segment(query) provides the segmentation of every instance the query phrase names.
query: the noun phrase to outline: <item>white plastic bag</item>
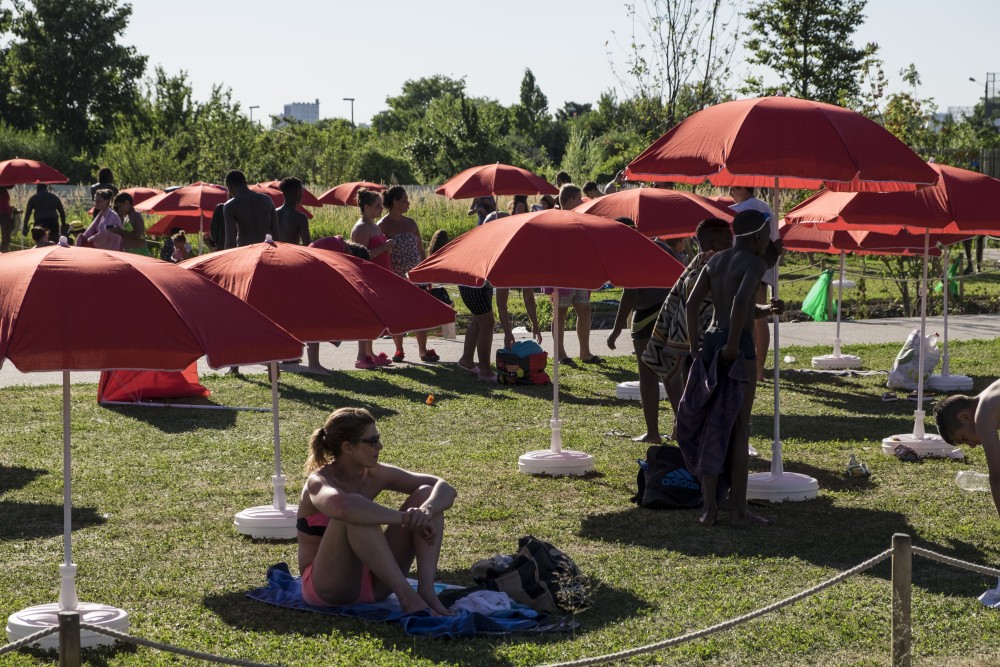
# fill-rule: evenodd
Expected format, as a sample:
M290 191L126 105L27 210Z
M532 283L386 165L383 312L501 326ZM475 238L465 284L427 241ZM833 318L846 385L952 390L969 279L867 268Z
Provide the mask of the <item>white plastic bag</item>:
M918 349L918 342L920 338L920 329L915 329L908 337L893 363L892 369L888 377L886 386L890 388L913 390L917 388L919 372L920 353ZM922 348L925 355L924 368L924 383L936 368L941 356L941 351L938 346L939 336L934 333L926 336Z

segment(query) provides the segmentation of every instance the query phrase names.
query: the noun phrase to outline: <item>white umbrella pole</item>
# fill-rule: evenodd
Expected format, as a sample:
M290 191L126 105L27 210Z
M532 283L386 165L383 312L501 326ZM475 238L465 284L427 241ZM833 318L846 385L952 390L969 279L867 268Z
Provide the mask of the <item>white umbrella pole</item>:
M833 354L836 358L841 356L841 340L840 336L841 330L841 317L842 305L843 285L845 277L845 259L846 253L841 250L840 257L838 294L837 307L836 332L835 337Z
M281 462L279 411L278 374L278 367L277 362L270 362L272 405L273 440L274 450L275 473L272 479L274 488L273 507L282 512L286 509L285 477L282 473Z
M947 376L950 374L949 363L948 321L949 299L950 284L949 283L949 263L950 247L945 247L943 252L942 273L943 295L943 340L942 363L942 369L941 376Z
M78 609L78 599L75 584L75 578L77 566L73 563L72 554L72 502L71 479L71 430L70 407L70 371L63 370L63 421L64 471L64 497L63 501L64 511L64 562L60 567L61 582L59 598L59 610L72 611Z
M925 361L926 355L925 341L926 329L927 282L928 272L929 238L929 228L925 228L924 254L920 287L921 301L921 316L918 367L917 405L914 415L914 426L913 435L919 439L923 439L925 434L924 425L925 412L923 408Z
M774 436L772 448L771 474L776 475L783 475L782 447L780 439L780 389L779 384L780 366L779 317L776 313L773 317L774 330L773 335L773 369L774 417L773 424ZM777 217L780 213L780 191L776 177L773 192L773 214L770 222L772 240L779 237L777 229ZM777 300L779 292L779 272L780 256L774 267L774 280L773 297Z
M561 430L561 420L559 416L559 352L558 348L559 332L562 325L559 314L559 289L555 288L551 294L552 314L552 331L554 356L553 363L553 410L550 422L551 438L550 448L553 453L558 453L562 451Z

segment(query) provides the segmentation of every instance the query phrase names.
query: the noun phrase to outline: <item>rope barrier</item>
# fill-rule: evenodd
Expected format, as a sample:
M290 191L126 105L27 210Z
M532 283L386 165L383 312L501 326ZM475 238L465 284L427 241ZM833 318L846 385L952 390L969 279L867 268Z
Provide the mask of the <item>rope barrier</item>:
M912 553L918 555L955 567L981 574L992 576L1000 577L1000 570L972 563L948 556L919 547L913 546Z
M102 626L81 622L79 627L112 637L120 641L185 656L212 662L243 667L276 667L273 665L233 658L226 658L206 653L172 646L137 637Z
M670 647L726 630L777 610L817 593L846 579L862 572L889 558L893 552L890 548L856 566L810 588L763 608L700 630L659 642L632 649L595 657L566 662L545 664L541 667L576 667L599 664L616 660L620 660Z
M0 648L0 656L5 654L28 646L49 635L59 632L59 626L52 626L23 638L15 642L6 645Z
M818 593L849 578L865 571L892 556L894 550L890 548L877 555L814 586L762 608L702 629L661 641L626 650L594 657L558 663L549 663L540 667L580 667L621 660L664 649L727 630L773 612ZM207 653L176 647L135 636L98 625L81 622L79 628L108 636L123 642L211 662L242 667L275 667L274 665L233 658L227 658ZM962 560L913 545L911 553L954 567L980 574L1000 577L1000 570ZM52 626L0 648L0 656L30 645L47 636L59 632L59 626Z

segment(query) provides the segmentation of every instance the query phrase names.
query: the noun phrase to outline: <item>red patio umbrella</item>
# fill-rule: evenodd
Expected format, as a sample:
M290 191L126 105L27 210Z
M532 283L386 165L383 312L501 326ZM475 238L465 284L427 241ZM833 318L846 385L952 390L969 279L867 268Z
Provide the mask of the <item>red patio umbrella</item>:
M168 214L192 216L211 216L215 208L219 203L223 203L229 199L228 190L224 186L200 182L196 182L146 200L136 207L139 211L155 213L162 215Z
M636 228L645 236L671 238L684 237L693 235L698 224L706 218L719 218L731 223L734 214L728 207L708 198L684 191L655 188L632 188L594 199L577 207L575 211L609 218L628 217L636 223Z
M146 187L133 187L120 190L120 193L125 193L130 195L133 201L133 205L136 205L154 197L164 194L164 190Z
M832 229L883 230L890 232L902 230L922 232L924 236L924 248L929 251L931 234L938 236L958 233L973 234L993 234L1000 228L1000 216L991 204L1000 194L1000 181L976 172L944 165L930 164L930 168L940 175L937 184L911 193L853 193L822 193L808 199L791 211L786 218L789 222L798 223L808 222ZM883 439L883 451L889 454L898 443L908 446L921 453L946 454L953 451L939 436L925 434L923 402L925 354L919 356L917 390L917 408L914 414L914 428L912 434L899 434ZM927 258L925 254L921 284L921 343L924 339L926 327Z
M654 142L625 169L627 179L699 183L706 180L717 186L733 185L774 187L773 211L780 211L779 192L781 188L817 188L825 183L828 188L851 191L912 190L920 185L933 183L938 177L917 155L885 129L856 112L831 105L788 97L768 97L733 101L707 108L690 116ZM749 475L748 496L782 501L812 499L818 494L818 481L807 475L784 473L780 440L779 323L774 316L774 434L770 473ZM777 220L772 220L772 238L777 236ZM777 282L772 296L777 297Z
M627 166L625 177L630 180L700 183L706 179L715 186L735 185L792 189L818 189L824 182L830 190L853 191L886 191L913 190L919 185L935 183L936 175L912 150L879 125L858 113L838 106L790 97L765 97L739 100L716 105L693 114L662 136Z
M302 191L302 199L301 206L318 207L323 206L323 202L319 200L316 196L303 186ZM280 180L271 180L273 181L261 182L258 185L280 191Z
M180 265L207 278L256 308L304 342L375 339L386 332L395 333L432 328L455 320L455 311L415 285L374 264L348 255L286 243L275 243L269 238L266 242L217 252L183 261ZM286 508L281 468L279 423L274 410L275 501L272 505L249 508L237 514L236 524L240 532L261 536L295 538L295 508ZM290 283L304 285L327 300L327 305L319 308L310 300L289 298L287 287Z
M357 206L357 193L363 189L379 192L383 192L386 188L382 185L371 182L349 182L338 185L323 193L318 199L321 203L339 206Z
M207 220L199 214L193 215L169 214L162 217L154 224L146 229L146 234L150 236L161 236L168 235L172 229L179 228L187 234L193 234L198 233L199 229L203 232L209 231L210 220Z
M0 185L35 184L50 184L67 183L69 179L63 174L54 168L44 163L34 160L16 158L0 162Z
M815 356L811 362L813 367L831 370L861 367L861 359L856 355L842 355L840 333L841 323L846 254L922 256L924 252L924 237L903 231L897 234L886 234L864 231L831 230L805 224L792 224L782 221L780 231L786 250L805 252L817 252L839 255L839 274L837 320L832 354ZM959 242L968 236L949 236L940 238L946 244ZM931 255L941 255L936 247L930 250Z
M504 217L466 232L429 257L408 273L410 280L419 283L451 283L479 287L487 281L496 288L507 288L546 285L577 289L597 289L609 281L620 287L672 287L685 267L636 230L605 218L576 212L553 209ZM562 449L559 409L559 359L553 356L553 410L550 449L530 452L519 458L519 468L523 473L581 474L593 468L593 458L582 452ZM559 318L553 316L553 341L558 339ZM552 297L554 305L558 300L557 288Z
M509 195L558 194L559 189L526 169L499 163L483 165L467 169L454 176L434 191L451 199L464 199L494 195Z
M7 632L24 636L56 623L59 610L79 610L83 621L127 630L129 617L122 609L78 601L75 586L76 567L72 557L70 371L84 370L131 369L181 370L205 354L211 367L285 359L297 355L302 344L243 301L201 277L164 262L140 255L58 245L0 256L0 361L8 359L22 372L63 370L64 558L59 603L33 607L10 615ZM98 642L93 632L84 632L84 641ZM67 294L93 294L94 298L67 298Z

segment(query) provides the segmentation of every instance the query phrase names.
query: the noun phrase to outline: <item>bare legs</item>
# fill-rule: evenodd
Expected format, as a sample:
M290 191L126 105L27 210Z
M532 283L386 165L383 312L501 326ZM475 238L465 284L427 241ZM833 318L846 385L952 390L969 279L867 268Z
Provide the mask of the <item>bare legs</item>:
M646 429L645 433L635 438L633 441L660 444L662 440L658 424L659 396L660 378L642 361L641 356L647 345L648 339L633 340L634 349L638 366L640 396L644 421Z
M466 333L462 355L458 362L461 367L467 370L478 369L477 373L480 379L486 380L494 378L490 356L492 349L494 321L493 311L473 316ZM476 355L479 359L478 368L474 361Z
M404 526L390 526L384 532L380 526L359 526L331 520L322 539L313 564L313 583L317 593L332 604L349 604L355 602L360 594L362 566L367 565L373 576L373 589L375 600L382 600L392 592L396 595L404 612L409 613L427 609L436 614L449 613L434 593L434 585L444 525L443 512L433 515L435 535L430 543ZM422 486L407 498L401 509L418 506L426 500L431 491L431 486ZM405 577L415 559L417 566L418 589L414 592Z
M730 523L735 526L751 524L766 525L771 522L749 511L746 498L747 490L749 431L750 418L756 391L756 381L750 380L748 384L737 420L730 435L728 454L726 460L731 479L730 500ZM714 525L718 519L717 496L717 475L701 475L700 480L702 488L704 511L699 521L704 526ZM755 360L743 360L748 379L754 377L757 365Z
M579 344L581 360L588 361L594 356L590 349L590 340L592 311L590 302L582 303L571 303L577 318L576 328ZM563 324L559 328L558 339L555 344L556 355L560 360L568 358L564 346L564 337L566 318L570 307L559 304L558 309L559 322Z
M319 360L319 343L307 343L306 347L307 353L307 365L306 372L318 374L329 374L328 370L322 366Z

